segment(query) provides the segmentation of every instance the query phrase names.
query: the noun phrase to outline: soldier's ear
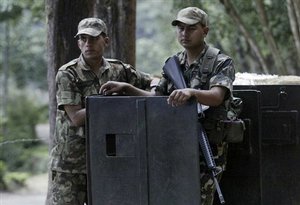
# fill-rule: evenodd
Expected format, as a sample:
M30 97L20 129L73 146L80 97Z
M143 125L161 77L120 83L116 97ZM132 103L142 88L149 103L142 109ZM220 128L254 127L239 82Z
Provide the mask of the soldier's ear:
M203 29L205 36L207 35L209 31L209 27L208 26L204 26L206 27L203 27Z
M81 44L79 38L77 41L78 48L81 49Z
M106 47L108 47L110 43L110 38L106 36L105 38L104 36L104 39Z

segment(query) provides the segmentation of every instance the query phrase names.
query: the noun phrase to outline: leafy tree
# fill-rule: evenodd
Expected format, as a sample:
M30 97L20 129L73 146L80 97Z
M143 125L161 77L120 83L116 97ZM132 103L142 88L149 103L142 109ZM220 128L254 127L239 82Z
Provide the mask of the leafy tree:
M47 87L46 78L45 53L45 47L44 6L43 1L35 0L11 1L0 1L0 46L3 55L0 55L0 78L1 88L0 115L0 123L1 127L0 138L0 147L1 151L0 160L0 170L1 174L0 185L4 183L3 178L6 172L19 171L24 171L31 172L36 167L28 165L33 163L28 163L33 157L33 150L39 146L39 141L36 137L35 129L35 125L40 122L45 122L47 119L47 108L43 103L39 101L40 96L33 95L37 88L41 88L45 91Z
M1 149L2 153L0 157L0 161L3 160L6 164L8 171L14 171L23 170L24 166L26 166L26 158L24 158L24 154L25 150L31 147L34 147L40 144L37 138L35 130L35 125L41 122L46 122L48 116L44 114L47 113L47 106L42 106L42 103L37 100L35 95L31 94L27 94L17 89L13 88L15 86L9 86L12 88L10 90L11 94L8 100L9 105L7 114L7 118L5 122L0 122L6 124L7 130L6 135L1 137Z
M27 84L34 82L35 85L41 88L45 89L47 88L46 77L45 50L45 20L43 12L43 1L33 0L26 0L22 1L5 1L0 3L0 23L2 23L0 36L3 40L0 46L8 53L5 55L3 61L7 61L8 70L9 72L5 78L9 76L16 80L18 86L22 87ZM0 71L4 71L4 66L3 63L0 67Z
M175 29L171 26L171 22L175 15L172 11L172 1L168 1L160 0L152 1L144 0L138 2L137 7L137 18L136 41L137 57L136 61L136 65L137 69L151 73L160 74L164 61L170 56L181 49L176 39L175 34Z
M172 29L169 25L179 9L189 6L196 6L201 8L208 13L210 21L210 30L207 38L207 42L219 48L234 58L236 65L236 70L242 72L252 72L278 74L299 74L299 55L297 51L300 44L299 39L299 22L296 17L299 15L299 1L282 0L278 1L261 0L240 2L240 0L224 0L198 1L194 0L158 1L145 1L139 1L137 12L137 67L145 70L151 72L159 73L164 60L170 55L181 49L176 42ZM291 35L291 26L293 29L294 35ZM149 15L145 15L147 11Z
M294 61L296 65L299 65L300 63L300 0L286 0L288 13L291 30L293 35L294 43L296 48L296 52L294 53L291 52L292 56L294 57ZM299 68L299 66L297 67ZM299 73L300 71L298 72Z
M245 2L242 4L237 0L220 0L232 20L232 25L236 25L236 31L233 37L243 43L239 47L239 53L243 53L243 57L252 57L246 60L249 66L256 66L256 72L260 72L276 74L296 74L299 70L297 64L292 62L297 62L295 53L296 49L293 43L293 38L290 34L291 32L289 24L289 19L286 5L284 0L278 1L266 1ZM236 35L238 31L240 35ZM259 64L255 63L257 60Z

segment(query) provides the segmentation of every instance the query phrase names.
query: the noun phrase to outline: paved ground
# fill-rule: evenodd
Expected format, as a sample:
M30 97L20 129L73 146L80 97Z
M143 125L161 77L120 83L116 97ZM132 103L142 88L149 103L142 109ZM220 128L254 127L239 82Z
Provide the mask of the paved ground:
M31 193L27 194L21 194L5 193L1 193L1 197L0 202L1 205L44 205L45 203L45 195L39 194L35 194Z
M0 205L44 205L45 203L46 196L47 190L47 174L43 174L43 175L36 176L29 179L26 184L27 184L26 188L17 191L13 193L6 193L1 192L0 201Z

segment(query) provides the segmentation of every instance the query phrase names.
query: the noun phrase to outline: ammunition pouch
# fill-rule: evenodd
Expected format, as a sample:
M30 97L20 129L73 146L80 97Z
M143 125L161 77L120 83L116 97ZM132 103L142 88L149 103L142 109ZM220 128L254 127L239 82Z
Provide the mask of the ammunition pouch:
M243 104L242 99L237 97L233 97L229 107L230 107L228 112L227 115L227 119L230 119L228 120L221 120L222 125L223 123L225 139L224 140L229 143L238 143L243 141L244 133L245 129L246 129L244 121L242 119L238 118L242 111Z
M208 136L209 142L213 144L217 144L223 142L234 143L238 143L243 141L244 135L245 125L243 120L239 119L234 119L236 120L223 120L215 121L217 120L209 121L203 121L202 124Z
M242 106L242 102L240 98L234 98L231 102L229 107L230 109L226 111L225 109L219 109L209 108L205 114L206 118L200 120L207 134L210 143L217 144L223 142L234 143L238 143L243 141L245 126L244 121L238 118L238 117L241 112Z
M223 124L224 135L224 141L230 143L238 143L243 141L244 133L245 129L245 125L243 120L239 119L236 119L232 121L228 120L224 121L220 121L220 124Z

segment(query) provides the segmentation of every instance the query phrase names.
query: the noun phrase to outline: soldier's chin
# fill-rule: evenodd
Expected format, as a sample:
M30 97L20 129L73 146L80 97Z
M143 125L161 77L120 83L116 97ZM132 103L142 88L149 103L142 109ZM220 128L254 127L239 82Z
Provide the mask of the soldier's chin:
M191 47L190 43L186 41L181 41L180 44L184 47L188 48Z
M84 51L85 55L95 55L95 51L85 51L85 53Z
M97 57L96 53L92 52L86 52L85 51L84 56L87 60L89 58L93 58Z

